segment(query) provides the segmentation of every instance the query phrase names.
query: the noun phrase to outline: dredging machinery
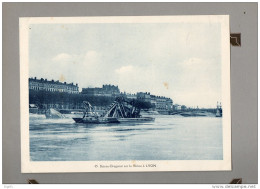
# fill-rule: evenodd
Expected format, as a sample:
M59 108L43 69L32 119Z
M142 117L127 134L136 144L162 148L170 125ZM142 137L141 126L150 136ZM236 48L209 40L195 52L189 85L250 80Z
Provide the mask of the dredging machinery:
M142 117L140 114L140 108L137 107L134 100L130 100L123 97L117 97L113 103L109 106L108 110L104 116L106 118L117 118L117 119L120 123L125 122L141 122L154 121L155 119L156 118L148 117Z
M142 117L140 114L140 108L137 107L134 100L125 99L124 97L117 97L113 103L109 106L107 111L106 112L103 116L98 115L94 110L94 109L88 101L83 102L85 106L85 110L83 118L73 118L73 120L77 123L93 123L97 124L104 123L113 123L134 122L141 122L154 121L155 119L156 118L148 117Z
M85 110L84 114L82 118L73 118L73 120L77 123L85 123L94 124L111 123L119 123L119 121L115 118L106 117L102 117L99 115L97 113L92 106L88 101L83 101L84 107L85 105Z

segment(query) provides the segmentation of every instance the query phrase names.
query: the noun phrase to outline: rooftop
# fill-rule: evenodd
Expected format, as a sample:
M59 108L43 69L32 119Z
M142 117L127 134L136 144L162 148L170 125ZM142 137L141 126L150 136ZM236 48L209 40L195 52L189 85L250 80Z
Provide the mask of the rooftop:
M36 77L32 78L34 77L30 78L29 77L29 81L34 81L44 83L55 84L62 85L77 86L78 86L78 84L74 85L73 83L68 83L64 82L64 83L59 81L58 79L57 81L44 79L43 78L37 79Z

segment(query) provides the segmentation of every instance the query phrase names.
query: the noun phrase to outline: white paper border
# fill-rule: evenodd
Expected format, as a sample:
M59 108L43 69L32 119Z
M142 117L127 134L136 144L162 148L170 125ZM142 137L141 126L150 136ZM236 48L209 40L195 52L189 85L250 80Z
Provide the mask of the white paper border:
M202 15L198 16L135 16L131 17L127 16L113 17L35 17L21 18L19 19L20 53L20 94L21 130L21 173L39 173L62 172L136 172L159 171L216 171L231 170L231 121L230 86L230 41L229 37L230 33L229 28L229 15ZM223 141L223 160L167 160L145 161L43 161L45 162L30 161L29 142L29 92L28 88L29 68L28 62L29 48L28 44L29 40L29 24L63 24L76 23L80 24L93 23L181 23L179 22L192 23L207 23L212 22L221 24L221 39L222 71L222 99L223 115L222 119ZM140 165L143 167L129 167L129 165ZM108 166L108 168L100 168L100 165L104 166ZM151 164L157 167L146 167ZM120 166L116 168L115 166Z

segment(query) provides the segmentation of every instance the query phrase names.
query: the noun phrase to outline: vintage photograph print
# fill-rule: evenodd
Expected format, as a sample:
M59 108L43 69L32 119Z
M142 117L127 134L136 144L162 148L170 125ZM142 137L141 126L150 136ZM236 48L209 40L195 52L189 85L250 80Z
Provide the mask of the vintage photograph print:
M20 32L21 140L22 172L26 173L49 172L109 172L164 171L210 171L231 170L231 131L230 86L230 61L229 16L223 15L205 16L169 16L103 17L37 17L20 18Z

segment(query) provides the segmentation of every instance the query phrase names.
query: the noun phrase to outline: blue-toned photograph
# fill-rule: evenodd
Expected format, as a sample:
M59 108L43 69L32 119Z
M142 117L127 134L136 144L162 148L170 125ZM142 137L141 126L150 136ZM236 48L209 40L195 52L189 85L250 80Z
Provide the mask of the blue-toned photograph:
M224 156L223 139L222 94L222 64L223 60L222 47L222 28L220 23L216 22L195 22L133 23L30 23L28 31L28 56L29 74L28 78L29 116L29 154L31 162L58 161L108 161L143 160L223 160Z

